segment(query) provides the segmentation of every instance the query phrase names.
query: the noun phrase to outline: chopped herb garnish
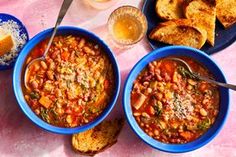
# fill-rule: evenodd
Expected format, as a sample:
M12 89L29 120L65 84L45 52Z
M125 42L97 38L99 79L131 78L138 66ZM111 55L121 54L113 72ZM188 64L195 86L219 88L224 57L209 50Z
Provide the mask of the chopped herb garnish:
M84 90L86 88L84 83L82 81L81 83L81 88Z
M155 112L155 116L159 117L161 115L162 111L162 109L157 105L155 105L154 108Z
M93 102L96 102L98 99L99 98L95 95L92 99Z
M50 122L48 114L48 110L43 108L41 108L40 111L40 115L44 121L48 122L49 124Z
M89 112L94 113L96 113L100 111L100 108L98 108L94 106L93 106L89 108Z
M168 135L169 134L169 130L167 129L165 129L161 128L163 129L162 132L164 135Z
M67 89L68 88L70 88L71 81L70 80L66 80Z
M192 74L192 73L187 70L182 66L178 66L177 69L177 70L182 76L186 78L197 79L197 77Z
M57 109L55 107L50 109L50 113L52 113L53 117L56 118L58 117L58 113L54 110Z
M211 122L209 118L208 118L204 120L200 123L199 123L197 127L199 128L197 129L204 130L205 130L209 128L211 124Z
M40 97L40 95L36 92L32 92L29 94L31 99L39 99Z

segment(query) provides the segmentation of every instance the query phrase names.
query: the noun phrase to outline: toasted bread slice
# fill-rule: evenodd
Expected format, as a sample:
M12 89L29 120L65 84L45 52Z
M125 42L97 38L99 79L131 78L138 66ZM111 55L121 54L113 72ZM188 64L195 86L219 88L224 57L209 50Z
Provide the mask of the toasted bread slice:
M207 39L208 43L212 46L214 46L215 36L215 30L216 12L216 4L215 0L188 0L184 2L184 13L187 19L192 19L197 23L201 25L207 32Z
M179 20L174 20L161 23L152 31L149 37L154 40L155 40L169 44L178 45L183 45L192 47L200 49L204 44L206 41L207 37L207 33L204 29L199 26L196 25L192 20L186 19L177 19Z
M179 19L183 17L183 12L182 5L184 0L157 0L156 5L156 12L159 17L165 20Z
M229 28L231 26L235 23L236 23L236 0L216 0L217 4L216 3L217 16L218 20L222 23L225 28Z
M111 146L117 142L117 138L123 126L124 122L124 120L122 119L115 119L117 120L109 121L105 121L100 124L97 126L87 131L81 133L75 134L72 137L72 148L77 152L84 155L92 156L102 151Z

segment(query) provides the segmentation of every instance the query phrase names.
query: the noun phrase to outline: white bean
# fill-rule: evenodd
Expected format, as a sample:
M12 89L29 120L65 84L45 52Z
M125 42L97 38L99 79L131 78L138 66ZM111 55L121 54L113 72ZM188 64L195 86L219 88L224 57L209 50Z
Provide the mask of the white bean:
M143 117L150 118L150 117L146 112L142 112L142 114L141 114Z
M141 115L141 113L139 112L134 112L133 115L136 116L136 117Z
M45 71L47 68L47 64L43 61L41 61L40 64Z
M207 111L203 108L200 109L200 114L203 116L207 116Z
M38 87L38 83L36 81L32 81L31 84L34 89L37 89Z

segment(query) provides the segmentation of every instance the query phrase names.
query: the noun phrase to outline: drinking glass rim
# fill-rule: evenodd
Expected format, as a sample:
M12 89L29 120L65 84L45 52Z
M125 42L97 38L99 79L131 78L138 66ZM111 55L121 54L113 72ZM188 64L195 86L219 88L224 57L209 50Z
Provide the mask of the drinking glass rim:
M107 22L108 26L109 35L110 33L115 43L116 42L117 44L128 45L126 46L130 45L133 45L139 42L144 38L146 33L147 33L148 27L147 19L143 12L137 7L129 5L123 5L125 6L121 6L117 8L113 11L112 12L109 17ZM109 25L110 22L112 17L113 17L115 12L117 12L117 10L124 9L127 8L135 9L140 15L141 13L142 17L144 20L141 21L141 23L145 24L141 26L145 29L143 29L141 34L140 35L138 39L131 43L120 42L116 40L114 40L114 35L111 34L114 34L110 32L112 32Z

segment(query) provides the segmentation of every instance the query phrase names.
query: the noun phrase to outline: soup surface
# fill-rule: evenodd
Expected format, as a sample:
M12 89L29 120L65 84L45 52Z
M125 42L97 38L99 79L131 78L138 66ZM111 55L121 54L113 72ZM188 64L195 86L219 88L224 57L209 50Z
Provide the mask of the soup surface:
M33 111L41 118L48 123L56 126L65 127L74 127L83 125L92 121L101 114L111 100L114 90L114 74L112 65L108 57L100 46L93 42L82 37L68 35L70 36L59 36L55 37L47 55L45 61L40 61L30 66L27 78L28 89L23 85L23 91L27 102ZM42 56L49 40L45 40L36 46L29 55L26 61L26 65L33 59Z
M213 124L218 114L219 108L219 90L215 85L202 81L196 79L178 62L166 59L161 59L152 62L140 73L134 83L131 95L131 103L134 117L139 125L148 135L157 140L166 143L180 144L189 142L195 140L207 131ZM207 69L191 58L181 57L181 59L185 60L195 72L203 76L213 78L212 74Z

